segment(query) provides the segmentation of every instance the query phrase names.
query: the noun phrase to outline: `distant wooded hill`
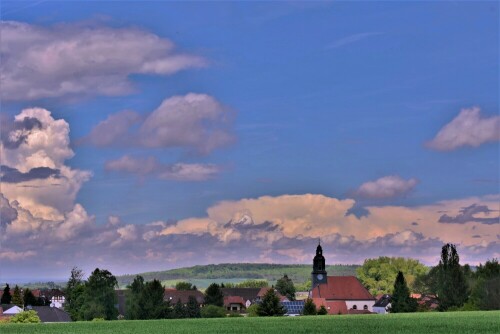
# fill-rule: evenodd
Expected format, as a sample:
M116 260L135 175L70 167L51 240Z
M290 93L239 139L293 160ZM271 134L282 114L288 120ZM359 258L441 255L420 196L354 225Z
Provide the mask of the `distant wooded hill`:
M136 275L141 275L147 281L157 279L163 282L163 284L174 286L176 281L188 281L196 285L200 288L204 288L213 282L236 282L248 279L260 279L269 281L272 284L285 274L295 283L302 284L311 278L312 265L296 265L274 264L242 263L233 263L231 264L203 265L155 272L149 272L130 275L124 275L116 277L121 288L124 287L132 282ZM346 276L351 275L356 276L356 268L361 267L358 265L331 265L326 268L328 275L333 275Z

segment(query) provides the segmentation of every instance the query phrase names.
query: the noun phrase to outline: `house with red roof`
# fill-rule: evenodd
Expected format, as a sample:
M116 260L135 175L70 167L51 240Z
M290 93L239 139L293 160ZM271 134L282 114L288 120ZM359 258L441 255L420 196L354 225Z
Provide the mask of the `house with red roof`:
M226 310L231 311L238 312L243 310L246 309L246 303L244 299L240 296L227 296L225 297L224 298L224 306Z
M323 305L327 309L329 314L348 314L373 313L373 306L376 300L355 276L328 276L326 271L325 260L322 248L320 244L318 244L313 262L312 281L312 288L309 293L309 297L312 298L318 309Z

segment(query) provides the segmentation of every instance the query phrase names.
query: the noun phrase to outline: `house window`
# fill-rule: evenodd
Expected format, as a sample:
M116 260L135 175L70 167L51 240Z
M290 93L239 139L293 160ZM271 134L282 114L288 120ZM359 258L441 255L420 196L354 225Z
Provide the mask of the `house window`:
M368 310L368 306L366 305L364 305L363 309L366 310Z
M356 310L357 310L357 305L353 305L353 309Z
M233 311L237 311L238 309L238 308L233 306L232 309Z

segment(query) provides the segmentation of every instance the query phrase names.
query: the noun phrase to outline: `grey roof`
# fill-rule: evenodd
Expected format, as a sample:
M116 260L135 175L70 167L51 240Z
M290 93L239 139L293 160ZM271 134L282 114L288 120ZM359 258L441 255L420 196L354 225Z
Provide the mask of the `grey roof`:
M391 301L391 296L387 294L385 294L378 300L376 302L373 306L374 307L386 307Z
M204 294L201 292L197 290L184 290L166 289L164 293L164 300L169 301L172 305L176 303L179 299L180 300L182 304L187 304L189 299L189 296L194 296L199 304L203 304L204 302Z
M33 306L32 309L37 312L41 322L71 322L71 318L69 314L66 312L60 309L55 307L45 306Z
M222 292L224 296L238 296L242 297L245 301L249 300L252 302L256 299L258 294L261 289L259 288L221 288Z

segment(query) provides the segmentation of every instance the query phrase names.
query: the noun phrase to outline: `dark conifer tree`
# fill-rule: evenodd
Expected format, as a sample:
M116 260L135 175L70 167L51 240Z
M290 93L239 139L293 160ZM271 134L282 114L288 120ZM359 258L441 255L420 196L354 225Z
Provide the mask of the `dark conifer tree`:
M399 271L396 278L394 285L394 289L391 302L391 312L395 313L412 312L416 312L418 304L415 299L410 297L410 292L403 274L401 271Z
M311 298L308 298L305 302L303 311L303 315L307 316L308 315L316 315L317 313L316 305L315 304Z
M258 305L258 312L257 312L259 316L283 316L286 312L285 308L280 302L279 298L274 289L275 288L270 288L266 293L261 301Z
M200 308L195 296L189 296L188 302L186 306L186 311L187 317L192 318L199 318L201 317Z
M1 298L1 304L10 304L12 299L12 296L10 292L10 288L9 284L6 284L6 286L3 291L3 294Z
M20 307L23 307L23 304L24 302L22 297L20 288L16 285L12 296L12 303Z
M37 306L38 303L37 300L30 289L28 288L26 288L24 292L23 299L24 305L27 306Z
M174 314L174 318L186 318L187 316L186 308L185 307L182 303L180 297L177 302L174 306L173 312Z

